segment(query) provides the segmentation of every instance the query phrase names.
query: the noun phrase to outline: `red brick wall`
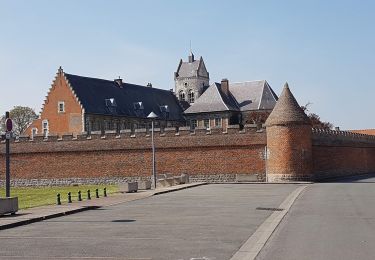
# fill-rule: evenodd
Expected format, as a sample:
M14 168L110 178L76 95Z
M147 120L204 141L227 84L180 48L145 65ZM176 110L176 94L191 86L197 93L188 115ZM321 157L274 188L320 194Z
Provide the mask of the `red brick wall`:
M317 179L323 179L333 177L352 175L367 173L375 173L375 137L357 134L353 134L345 132L328 131L330 132L318 133L313 133L313 170L314 174Z
M91 141L80 135L77 140L66 140L62 141L52 140L44 141L38 136L34 141L22 140L18 143L12 143L11 148L12 153L11 168L13 179L51 179L78 178L126 177L133 176L147 177L151 175L151 139L143 133L136 133L137 137L133 138L128 134L122 134L120 139L111 134L102 139L98 136L92 136ZM236 129L225 134L218 130L214 133L207 135L205 130L197 131L193 136L187 131L181 131L176 137L175 132L166 132L165 136L155 135L157 169L157 173L171 173L175 174L188 173L192 175L249 174L264 174L265 169L262 155L266 141L265 132L256 133L254 129L245 129L245 133L240 133ZM0 160L4 159L3 148L1 144ZM4 177L4 168L0 168L0 178Z

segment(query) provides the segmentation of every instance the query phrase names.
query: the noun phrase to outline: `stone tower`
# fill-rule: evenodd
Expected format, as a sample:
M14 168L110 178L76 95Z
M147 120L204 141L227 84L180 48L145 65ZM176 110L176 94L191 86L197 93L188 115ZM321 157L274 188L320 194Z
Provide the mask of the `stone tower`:
M269 182L292 181L303 181L312 180L312 128L309 119L301 108L292 94L287 83L286 83L277 103L266 122L267 141L268 157L266 169Z
M197 60L196 61L194 55L191 51L187 62L185 62L181 59L178 66L177 70L174 74L175 86L175 93L177 97L180 101L185 101L190 104L194 103L205 90L209 85L209 73L208 73L202 57Z

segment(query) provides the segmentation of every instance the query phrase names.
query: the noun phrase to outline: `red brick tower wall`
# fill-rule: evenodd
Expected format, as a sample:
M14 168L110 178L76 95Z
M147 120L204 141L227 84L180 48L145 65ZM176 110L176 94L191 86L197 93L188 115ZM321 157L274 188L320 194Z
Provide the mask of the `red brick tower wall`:
M269 182L290 181L306 181L313 180L312 171L312 150L311 127L307 125L290 125L288 126L273 126L267 128L267 148L269 152L267 163L267 178Z
M292 181L313 180L312 169L312 149L311 126L307 117L300 107L286 84L274 109L266 121L267 133L267 142L268 156L266 170L268 182Z

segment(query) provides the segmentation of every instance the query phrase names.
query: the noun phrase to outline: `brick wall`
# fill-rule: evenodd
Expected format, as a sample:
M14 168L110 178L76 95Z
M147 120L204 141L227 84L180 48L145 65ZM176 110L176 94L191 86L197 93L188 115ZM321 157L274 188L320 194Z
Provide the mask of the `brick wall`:
M177 133L174 129L166 129L163 133L156 131L155 135L157 172L174 174L189 173L193 181L225 182L238 180L238 176L246 176L253 180L265 180L264 148L268 140L268 148L270 152L267 169L271 181L318 180L333 177L375 172L375 136L369 136L347 132L333 131L311 130L300 126L272 127L267 130L267 137L265 130L257 131L255 126L246 126L242 131L236 126L230 126L225 133L219 127L208 130L198 128L192 133L187 127L181 127ZM65 185L73 183L114 183L151 178L151 139L146 130L137 130L135 134L125 130L118 136L113 132L107 132L105 136L94 134L90 136L80 135L76 137L65 135L61 138L52 135L47 139L37 135L32 141L26 136L11 144L11 170L12 184L21 186L36 185ZM4 143L0 147L0 161L4 162ZM3 163L0 172L0 184L2 184L5 174Z
M77 181L90 183L94 181L107 183L112 182L120 182L131 179L148 178L151 174L151 139L145 131L138 131L133 135L127 131L122 131L119 137L112 133L107 133L105 138L98 135L93 135L88 138L84 135L79 135L76 139L71 136L64 136L60 139L53 135L46 140L40 135L31 140L27 138L20 138L19 142L12 143L11 174L15 184L26 185L31 183L42 184L65 184ZM263 153L266 142L265 132L256 132L256 128L246 127L242 132L237 128L231 128L224 134L221 129L213 129L209 131L202 129L197 129L193 134L185 128L180 128L179 132L168 128L164 133L156 132L155 136L156 154L156 168L158 173L171 173L176 174L189 173L192 179L214 181L231 181L236 179L236 174L254 175L259 180L264 179L265 167ZM4 161L4 145L1 144L0 160ZM0 170L0 180L5 177L3 166ZM43 180L39 182L34 180Z
M353 175L368 173L375 173L375 136L366 135L340 131L326 131L313 129L313 172L316 179L324 179L333 177Z

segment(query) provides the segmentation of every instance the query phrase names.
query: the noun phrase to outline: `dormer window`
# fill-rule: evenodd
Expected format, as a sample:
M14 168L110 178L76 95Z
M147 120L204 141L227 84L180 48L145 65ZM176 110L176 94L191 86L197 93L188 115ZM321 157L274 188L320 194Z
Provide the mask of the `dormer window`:
M110 99L105 99L105 103L107 107L115 107L117 106L116 102L114 98L108 98Z
M134 109L137 110L143 110L144 109L143 104L143 102L135 102L134 104L133 102Z
M168 105L163 105L161 106L160 107L160 111L163 113L169 113L169 109Z
M64 113L65 111L65 102L63 101L59 101L58 104L58 113Z

